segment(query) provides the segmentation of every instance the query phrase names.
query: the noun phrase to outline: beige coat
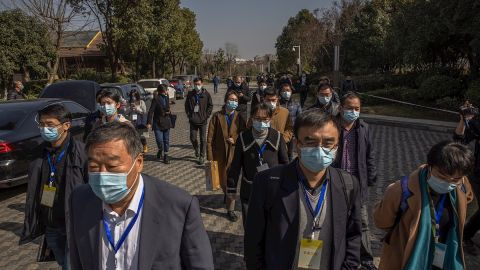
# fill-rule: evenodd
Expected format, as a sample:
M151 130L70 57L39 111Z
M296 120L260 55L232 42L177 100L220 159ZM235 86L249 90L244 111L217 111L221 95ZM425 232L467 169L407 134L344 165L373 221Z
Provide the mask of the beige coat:
M384 241L381 255L381 259L379 269L393 270L397 270L403 269L409 258L414 247L420 220L421 210L421 201L419 179L419 170L426 166L423 165L409 176L408 187L413 194L407 201L409 207L402 216L398 225L393 230L390 239L389 244ZM376 205L373 215L375 225L379 228L388 231L394 226L395 219L400 206L402 190L400 180L388 186L384 194L383 200ZM456 189L457 195L457 206L460 234L459 238L462 242L463 232L467 210L467 204L473 200L473 194L471 190L471 185L466 177L464 183L466 193L463 192L460 187Z
M225 115L225 111L223 110L214 113L210 120L207 138L207 160L212 161L217 161L219 170L220 182L222 189L226 192L227 170L229 167L233 158L235 150L235 144L231 145L226 139L231 138L236 142L239 135L246 127L245 120L236 111L229 130Z

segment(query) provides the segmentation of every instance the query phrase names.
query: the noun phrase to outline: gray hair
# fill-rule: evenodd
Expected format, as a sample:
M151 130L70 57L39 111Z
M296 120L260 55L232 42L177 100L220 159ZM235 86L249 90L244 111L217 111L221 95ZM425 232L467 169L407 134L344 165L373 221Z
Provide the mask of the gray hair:
M117 140L122 140L124 143L128 153L132 158L134 158L143 152L143 145L142 145L139 133L136 130L131 124L118 122L112 122L100 126L92 131L88 136L86 142L86 150L87 153L92 146L109 142Z

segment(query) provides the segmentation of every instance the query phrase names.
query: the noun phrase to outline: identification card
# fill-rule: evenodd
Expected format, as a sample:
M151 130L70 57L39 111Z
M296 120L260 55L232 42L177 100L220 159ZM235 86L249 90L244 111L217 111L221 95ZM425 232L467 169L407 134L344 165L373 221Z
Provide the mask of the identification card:
M321 263L321 258L323 246L323 240L313 240L304 238L301 239L299 255L298 264L298 268L319 270Z
M194 113L198 113L199 111L199 105L195 105L194 109Z
M263 164L259 166L255 169L257 169L257 172L261 172L269 169L269 167L267 163L263 163Z
M132 120L135 121L136 121L138 117L137 114L133 114L132 116Z
M143 131L142 136L146 138L150 138L149 133L150 132L144 132Z
M56 187L51 187L48 185L44 185L41 201L41 205L43 205L49 207L53 207L55 196L56 191Z
M435 250L433 262L432 264L437 267L441 269L443 269L445 256L447 246L445 244L439 243L435 243Z

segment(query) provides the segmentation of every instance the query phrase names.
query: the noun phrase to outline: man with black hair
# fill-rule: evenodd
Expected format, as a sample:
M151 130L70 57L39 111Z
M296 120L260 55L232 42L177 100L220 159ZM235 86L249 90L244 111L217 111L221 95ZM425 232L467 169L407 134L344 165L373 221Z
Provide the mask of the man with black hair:
M194 79L194 89L188 93L185 103L185 110L190 123L190 139L195 152L195 156L199 165L203 165L205 160L206 146L206 138L207 122L213 110L213 104L211 96L203 86L203 80L198 77ZM198 141L198 132L200 139L200 145Z
M72 115L62 104L52 104L38 111L38 125L41 136L45 142L42 146L44 150L42 156L31 163L29 171L29 177L25 213L25 220L20 243L27 243L32 241L37 237L44 234L44 240L47 246L53 253L58 264L65 270L68 266L68 252L67 243L68 227L70 220L70 212L68 206L69 197L74 188L87 182L88 178L87 172L88 166L83 143L75 140L71 136L69 130L71 126Z
M473 170L473 153L469 148L459 143L448 141L443 141L433 146L428 153L426 164L422 165L412 173L389 185L385 191L383 199L377 204L373 213L375 224L378 228L389 231L384 240L379 268L391 270L409 269L465 269L464 255L462 245L462 239L467 211L467 204L472 201L473 196L467 176Z
M263 103L265 89L267 89L267 83L265 79L261 78L260 78L257 83L258 83L258 88L256 91L252 91L251 93L252 97L251 100L251 109L255 108L257 104Z
M297 102L292 99L293 90L291 85L287 83L285 83L281 85L280 92L280 105L288 110L291 123L295 123L296 117L298 117L302 111L301 105ZM294 145L294 141L293 136L290 141L287 143L289 160L292 160L293 156Z
M316 108L328 113L332 115L333 116L337 116L339 107L339 103L333 100L334 95L334 91L330 85L331 84L323 83L318 86L317 91L317 96L316 103L312 106L307 109L308 110Z
M339 141L339 129L333 117L317 109L304 112L296 119L294 130L299 158L289 164L275 167L258 173L254 178L246 222L245 239L245 257L247 269L273 269L277 270L296 269L357 269L360 261L361 226L360 217L360 189L357 180L345 171L330 166L335 158Z
M467 145L474 141L475 141L475 165L473 173L469 175L469 179L479 206L480 207L480 120L477 113L467 110L466 110L460 114L460 120L454 134L454 140ZM471 240L480 228L480 208L470 218L468 222L465 226L464 237L464 247L465 251L475 256L480 255L477 245ZM472 107L471 103L466 102L463 107Z
M248 119L247 116L247 105L250 100L251 102L251 96L249 88L245 82L244 81L242 77L237 75L234 79L234 84L230 86L227 90L233 90L238 93L239 100L239 104L237 108L237 110L244 119Z
M362 207L361 211L362 215L362 235L361 258L362 270L371 270L376 268L373 262L373 254L371 248L371 240L369 228L367 205L368 199L368 187L376 185L377 175L375 155L373 144L372 134L367 123L360 119L361 101L359 96L352 92L349 92L342 97L338 117L341 129L340 136L340 142L336 160L332 166L336 168L340 168L355 176L360 182Z

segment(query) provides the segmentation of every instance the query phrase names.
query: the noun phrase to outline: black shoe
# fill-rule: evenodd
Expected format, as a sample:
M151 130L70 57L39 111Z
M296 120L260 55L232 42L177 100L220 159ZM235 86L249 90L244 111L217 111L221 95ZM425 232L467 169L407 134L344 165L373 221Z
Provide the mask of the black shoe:
M197 160L200 156L199 149L197 148L195 148L195 158L197 158Z
M162 150L158 150L156 157L157 159L161 159L161 158L163 155L163 151Z
M479 250L474 242L470 239L465 239L463 242L463 247L464 251L473 256L477 256L480 254Z
M164 163L166 164L170 164L170 159L167 153L166 155L165 153L164 158Z
M200 156L197 162L199 166L200 165L204 165L204 161L205 162L203 157L201 156Z
M227 217L229 221L234 222L238 221L238 216L236 215L234 211L227 211Z
M377 270L377 268L373 262L374 261L363 261L362 260L360 269L363 270Z

